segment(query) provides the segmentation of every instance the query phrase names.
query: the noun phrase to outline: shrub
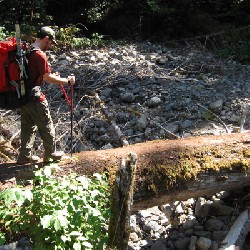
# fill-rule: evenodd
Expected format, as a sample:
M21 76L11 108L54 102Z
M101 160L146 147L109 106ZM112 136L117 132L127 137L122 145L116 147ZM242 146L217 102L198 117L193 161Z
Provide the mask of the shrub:
M0 42L1 40L4 41L9 37L10 37L10 33L6 31L6 29L5 28L0 26Z
M250 34L250 30L249 28L247 29L234 29L226 33L225 37L224 38L224 42L221 47L217 49L217 51L218 55L223 57L226 58L233 58L240 61L241 62L245 63L249 63L250 61L250 40L249 42Z
M103 228L107 223L109 216L109 205L108 185L104 175L95 174L91 177L81 176L77 176L73 174L59 178L52 174L51 165L44 169L36 172L34 180L34 187L30 190L25 190L19 187L12 188L4 191L0 194L0 227L1 231L0 236L0 241L4 242L3 234L15 237L20 234L29 236L35 244L34 249L76 249L102 249L107 240L107 233L103 232Z
M81 36L81 29L74 25L70 25L70 26L63 28L59 28L57 34L56 32L57 39L62 45L68 48L78 48L89 47L93 46L96 47L104 45L104 43L103 36L97 33L93 33L90 38L84 37Z

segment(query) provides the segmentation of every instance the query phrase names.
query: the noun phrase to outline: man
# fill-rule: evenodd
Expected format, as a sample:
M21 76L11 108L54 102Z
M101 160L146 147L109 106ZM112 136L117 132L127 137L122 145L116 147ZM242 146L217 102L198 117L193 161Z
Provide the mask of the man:
M75 76L68 76L67 78L63 78L56 74L51 72L46 56L45 51L49 49L52 44L56 44L55 37L55 32L49 27L42 27L37 34L37 37L35 41L31 46L31 52L27 71L29 76L27 93L28 93L30 99L28 103L22 107L20 111L21 115L21 147L19 156L17 162L21 164L38 161L40 157L32 156L32 149L35 139L37 129L38 130L43 141L44 151L43 162L47 163L53 160L53 153L55 149L55 131L47 101L45 96L41 91L40 86L42 85L43 81L50 84L67 85L65 84L73 85L75 82Z

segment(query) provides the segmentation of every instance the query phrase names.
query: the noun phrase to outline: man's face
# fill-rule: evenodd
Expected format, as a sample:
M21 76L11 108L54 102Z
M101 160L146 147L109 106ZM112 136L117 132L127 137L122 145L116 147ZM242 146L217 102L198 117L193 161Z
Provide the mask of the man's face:
M42 50L45 51L47 50L51 47L53 43L52 39L50 39L47 35L44 39L43 46Z
M47 50L52 46L53 42L51 39L49 39L46 44L46 50Z

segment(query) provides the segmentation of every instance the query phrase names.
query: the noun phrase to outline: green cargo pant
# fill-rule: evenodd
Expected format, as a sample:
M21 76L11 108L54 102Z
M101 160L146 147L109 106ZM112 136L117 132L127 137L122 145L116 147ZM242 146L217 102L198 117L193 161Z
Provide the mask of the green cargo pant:
M21 117L21 147L19 156L17 161L26 161L30 160L32 151L32 147L33 147L36 135L36 131L38 130L43 141L44 150L44 161L48 161L51 155L54 151L55 139L55 131L52 119L50 113L47 100L42 102L36 101L30 101L24 106L20 109Z

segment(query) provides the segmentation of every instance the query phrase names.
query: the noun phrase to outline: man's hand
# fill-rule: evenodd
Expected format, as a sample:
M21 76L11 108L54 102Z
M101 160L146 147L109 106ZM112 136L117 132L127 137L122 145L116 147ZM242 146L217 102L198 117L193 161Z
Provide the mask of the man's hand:
M74 85L75 83L75 76L73 75L71 75L67 77L68 83L70 85Z

